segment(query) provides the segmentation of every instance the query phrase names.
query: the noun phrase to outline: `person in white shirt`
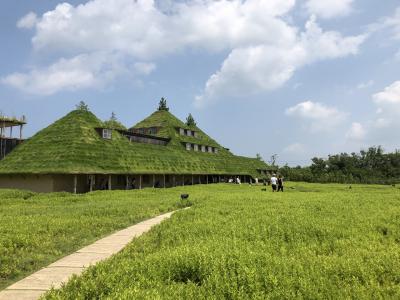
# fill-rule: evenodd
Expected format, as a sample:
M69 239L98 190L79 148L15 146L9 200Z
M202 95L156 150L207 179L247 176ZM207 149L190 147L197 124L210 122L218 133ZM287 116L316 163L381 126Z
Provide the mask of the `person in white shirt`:
M277 189L277 178L275 174L273 174L271 178L272 193L273 191L274 193Z

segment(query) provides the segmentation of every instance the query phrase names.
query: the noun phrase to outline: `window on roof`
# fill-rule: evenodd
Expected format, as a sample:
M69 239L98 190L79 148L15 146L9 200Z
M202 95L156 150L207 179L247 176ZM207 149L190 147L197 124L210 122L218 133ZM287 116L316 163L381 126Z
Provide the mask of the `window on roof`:
M185 135L185 130L183 128L179 128L179 131L180 135Z
M110 139L111 141L112 137L112 130L110 129L103 129L102 134L103 139Z

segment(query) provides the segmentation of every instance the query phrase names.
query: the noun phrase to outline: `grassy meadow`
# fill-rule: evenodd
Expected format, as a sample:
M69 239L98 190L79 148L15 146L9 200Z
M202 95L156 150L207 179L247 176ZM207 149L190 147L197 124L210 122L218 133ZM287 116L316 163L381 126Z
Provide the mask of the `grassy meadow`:
M6 190L0 190L0 290L15 281L92 242L119 229L123 228L164 212L179 208L179 193L171 189L161 192L150 189L137 191L125 191L95 192L83 195L76 195L65 193L39 194L24 191Z
M59 290L53 290L46 295L46 299L274 299L400 299L400 191L397 187L353 185L351 189L347 185L289 183L284 193L274 193L262 191L260 186L215 185L186 187L155 191L152 196L160 198L167 193L189 192L193 205L191 209L178 212L170 219L157 226L113 257L90 268L81 277L75 277ZM100 194L85 196L96 198Z

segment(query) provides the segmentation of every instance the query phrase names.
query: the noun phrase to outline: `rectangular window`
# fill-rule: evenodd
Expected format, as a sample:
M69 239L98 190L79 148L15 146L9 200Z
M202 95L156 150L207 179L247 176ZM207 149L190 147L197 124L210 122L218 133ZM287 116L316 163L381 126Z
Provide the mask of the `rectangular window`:
M185 130L183 128L179 128L179 131L180 135L185 135Z
M191 150L191 144L190 143L186 143L186 150Z
M194 132L194 137L197 138L198 136L198 134L195 130Z
M206 146L202 145L201 147L201 151L204 152L206 152Z
M218 148L214 148L214 153L218 154L216 153L218 153Z
M103 129L102 134L103 138L106 139L112 139L112 130L108 129Z
M214 152L213 151L212 147L208 146L208 152L210 153Z
M193 132L191 130L187 130L187 136L191 136L191 132Z
M199 146L196 144L194 144L194 151L198 151L199 150Z

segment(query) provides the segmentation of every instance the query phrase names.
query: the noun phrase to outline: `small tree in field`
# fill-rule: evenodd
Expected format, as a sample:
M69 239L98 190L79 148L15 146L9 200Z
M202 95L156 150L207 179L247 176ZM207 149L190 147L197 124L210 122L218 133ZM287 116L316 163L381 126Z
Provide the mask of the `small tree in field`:
M258 153L256 155L256 159L260 161L264 161L263 160L262 156Z
M85 111L89 111L88 105L83 101L80 101L76 106L76 110Z
M192 115L191 114L190 112L188 116L186 119L186 125L189 126L196 126L196 123Z
M160 100L158 108L158 111L169 111L169 108L167 106L167 101L163 96Z

